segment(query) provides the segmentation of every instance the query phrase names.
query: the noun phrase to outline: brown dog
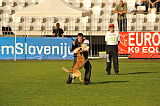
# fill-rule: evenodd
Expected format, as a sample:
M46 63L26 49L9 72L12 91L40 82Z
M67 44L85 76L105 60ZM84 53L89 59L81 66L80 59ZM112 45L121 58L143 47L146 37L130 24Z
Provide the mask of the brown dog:
M84 48L81 47L79 47L77 48L73 51L77 53L77 61L73 68L71 69L73 70L69 70L63 67L62 68L63 70L67 72L71 72L72 74L72 80L73 78L74 80L77 76L82 83L83 81L81 77L81 72L78 70L82 67L83 67L86 61L86 60L83 55L82 50ZM73 84L73 80L72 81Z

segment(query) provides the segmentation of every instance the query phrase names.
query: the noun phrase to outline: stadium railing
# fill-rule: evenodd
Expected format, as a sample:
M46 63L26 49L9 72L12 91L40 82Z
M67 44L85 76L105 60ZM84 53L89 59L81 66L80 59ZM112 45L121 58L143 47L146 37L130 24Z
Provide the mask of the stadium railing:
M117 32L118 30L117 19L117 15L115 14L111 14L107 16L102 15L97 18L92 17L74 18L67 18L63 19L60 23L60 20L64 17L57 18L37 17L41 19L36 19L36 17L22 17L18 21L13 19L9 19L7 22L5 18L6 18L2 13L0 16L0 37L15 37L16 34L16 37L46 37L46 35L52 35L52 31L55 26L56 23L59 22L64 30L64 34L66 37L71 36L69 37L74 37L80 32L84 34L86 38L90 40L91 45L91 49L90 54L92 57L100 55L99 54L99 52L105 51L105 46L104 37L108 30L108 24L111 23L115 24L115 28ZM159 13L151 14L153 13L135 12L129 12L131 13L127 13L127 24L128 22L127 31L130 32L155 32L160 31L160 15ZM120 55L123 56L129 56L127 55Z

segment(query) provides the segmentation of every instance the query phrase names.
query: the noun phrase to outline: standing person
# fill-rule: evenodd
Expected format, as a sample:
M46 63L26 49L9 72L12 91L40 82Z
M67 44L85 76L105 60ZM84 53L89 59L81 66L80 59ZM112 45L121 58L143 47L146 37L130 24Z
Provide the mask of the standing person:
M64 33L63 29L61 27L60 29L60 24L58 23L56 23L56 29L53 30L53 36L56 37L64 37L63 33Z
M127 32L127 15L126 17L127 9L127 3L124 3L123 0L120 0L119 4L117 5L114 12L118 14L117 16L117 20L120 33L121 32Z
M83 34L82 33L78 33L77 38L76 40L72 42L72 50L71 48L72 51L78 47L82 47L81 46L84 42L86 45L86 42L89 46L89 41L84 39L83 38ZM87 60L87 61L84 66L85 72L84 80L84 84L90 84L91 82L90 81L91 73L91 69L92 67L89 61L89 60ZM71 84L72 82L72 73L70 73L67 81L67 84ZM83 56L84 54L85 59L89 59L88 58L88 49L87 51L83 51ZM77 56L78 55L74 54L74 58L73 65L74 66L77 60Z
M109 32L105 35L106 47L107 62L107 68L106 66L107 75L110 75L111 73L111 69L112 59L113 61L114 68L115 74L119 75L117 74L119 74L119 70L118 57L118 45L120 42L120 37L118 32L117 34L114 30L114 24L109 24Z
M154 11L157 12L157 8L156 10L157 6L157 3L160 1L156 0L149 0L149 9L148 10L151 14L151 9L154 8Z

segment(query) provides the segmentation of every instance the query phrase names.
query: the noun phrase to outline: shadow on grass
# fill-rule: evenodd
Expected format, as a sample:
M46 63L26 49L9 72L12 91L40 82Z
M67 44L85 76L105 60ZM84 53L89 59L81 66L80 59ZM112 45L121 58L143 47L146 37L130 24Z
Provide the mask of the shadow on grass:
M118 83L127 82L131 82L129 81L103 81L101 82L92 82L92 84L100 84L113 83Z
M137 74L147 74L156 73L160 73L158 72L134 72L132 73L121 74L119 75L124 75Z
M116 83L127 82L131 82L129 81L103 81L101 82L93 82L90 84L89 85L97 84L101 84L112 83ZM81 83L72 83L75 84L83 84Z

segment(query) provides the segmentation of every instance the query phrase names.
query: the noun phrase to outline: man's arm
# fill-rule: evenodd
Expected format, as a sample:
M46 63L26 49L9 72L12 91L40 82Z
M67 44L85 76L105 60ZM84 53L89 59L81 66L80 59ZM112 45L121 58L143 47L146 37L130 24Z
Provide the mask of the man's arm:
M127 13L127 10L125 10L123 11L119 12L122 14Z
M71 51L75 51L73 50L76 49L78 46L75 40L74 42L73 40L72 45Z
M107 45L107 41L105 41L106 46Z
M53 33L52 36L55 37L55 33Z
M62 35L63 38L64 36L64 34L60 34Z
M160 1L158 0L156 0L154 3L154 4Z
M118 5L117 5L114 12L119 14L120 12L118 10Z
M55 30L54 28L52 36L55 37Z
M61 36L64 37L64 32L62 28L62 32Z
M73 40L72 45L71 51L74 51L75 47L76 49L75 44L75 40L74 42Z
M122 11L118 11L118 5L116 8L114 12L119 14L120 15L127 13L127 5L128 4L124 3L124 10Z
M107 38L108 34L108 32L105 36L105 42L107 46L108 36Z
M149 3L152 4L151 0L149 0Z
M118 45L120 42L120 34L118 32Z
M117 11L114 11L114 12L119 14L121 12Z
M124 10L120 12L122 13L120 14L123 14L127 13L127 3L124 3Z
M121 41L118 41L118 46L120 42Z
M154 3L151 2L151 0L149 0L149 2L153 7Z

